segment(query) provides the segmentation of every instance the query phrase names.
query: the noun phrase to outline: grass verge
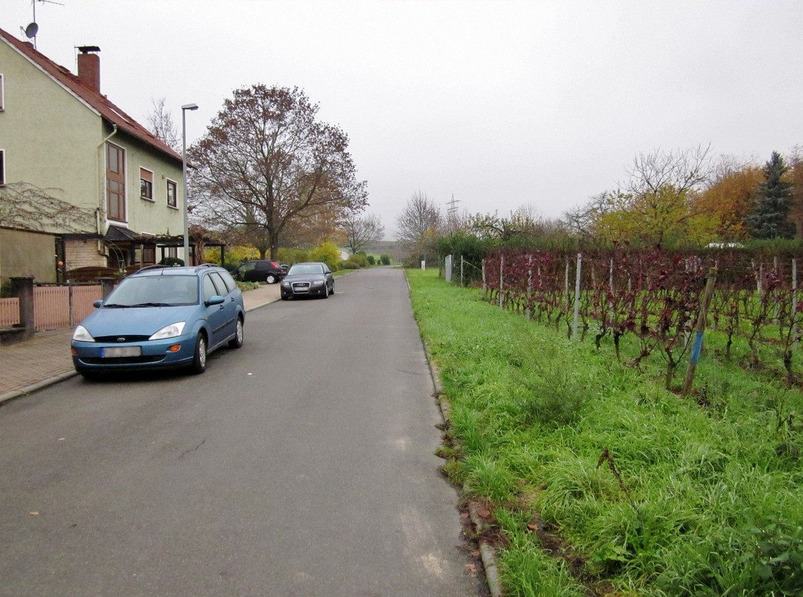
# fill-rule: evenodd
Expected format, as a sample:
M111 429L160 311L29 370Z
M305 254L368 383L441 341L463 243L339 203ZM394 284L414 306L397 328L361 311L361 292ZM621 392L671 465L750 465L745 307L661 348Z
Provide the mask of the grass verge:
M505 595L799 595L803 593L803 401L800 392L771 384L747 370L706 359L698 365L696 384L705 388L705 401L683 398L664 389L663 363L643 363L639 370L618 363L611 352L567 340L565 334L484 302L478 290L449 286L432 271L407 270L415 315L452 407L445 472L468 493L491 504L492 518L500 533L499 567Z

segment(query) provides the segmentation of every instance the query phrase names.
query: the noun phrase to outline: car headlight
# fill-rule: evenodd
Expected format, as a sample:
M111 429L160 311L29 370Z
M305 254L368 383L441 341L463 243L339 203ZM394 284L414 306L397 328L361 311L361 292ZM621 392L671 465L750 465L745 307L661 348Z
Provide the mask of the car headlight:
M286 288L290 286L290 282L288 281L282 281L281 284L281 286Z
M76 327L72 337L73 341L89 342L93 342L95 341L87 329L80 325Z
M149 340L156 340L176 337L181 335L185 326L185 322L178 322L166 326L150 336Z
M312 286L320 286L324 284L324 281L320 280L316 280L312 282Z

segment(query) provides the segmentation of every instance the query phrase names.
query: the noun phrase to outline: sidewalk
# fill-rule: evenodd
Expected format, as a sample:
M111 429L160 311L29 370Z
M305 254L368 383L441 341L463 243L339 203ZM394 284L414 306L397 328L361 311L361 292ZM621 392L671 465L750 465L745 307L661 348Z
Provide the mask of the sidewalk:
M69 327L56 330L37 333L29 340L16 344L0 347L0 403L68 378L76 374L70 353L70 342L73 330ZM249 311L279 300L280 284L263 285L258 289L243 292L245 310Z

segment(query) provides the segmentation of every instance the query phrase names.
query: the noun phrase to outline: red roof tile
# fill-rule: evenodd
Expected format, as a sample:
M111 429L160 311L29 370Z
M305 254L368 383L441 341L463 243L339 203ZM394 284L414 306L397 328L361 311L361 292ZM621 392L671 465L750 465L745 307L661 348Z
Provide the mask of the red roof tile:
M5 41L33 63L37 65L54 79L68 89L98 112L102 118L112 124L117 125L119 129L142 141L169 157L180 162L183 157L168 146L103 95L84 85L78 77L65 68L55 63L36 50L31 43L19 40L0 28L0 39Z

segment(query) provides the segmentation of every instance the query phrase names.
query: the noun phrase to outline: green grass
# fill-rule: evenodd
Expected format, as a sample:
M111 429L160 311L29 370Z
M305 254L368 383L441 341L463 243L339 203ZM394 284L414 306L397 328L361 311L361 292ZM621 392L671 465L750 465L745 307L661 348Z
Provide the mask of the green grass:
M664 363L657 354L643 362L638 370L616 361L612 348L596 350L592 341L567 341L565 331L533 322L483 301L480 291L447 285L432 271L408 270L415 315L431 354L437 364L452 413L450 433L456 440L444 469L469 495L488 499L505 541L499 557L505 595L803 595L803 396L733 364L715 361L715 351L706 354L697 367L696 396L685 398L664 389ZM559 546L542 544L546 536L532 530L546 524Z

